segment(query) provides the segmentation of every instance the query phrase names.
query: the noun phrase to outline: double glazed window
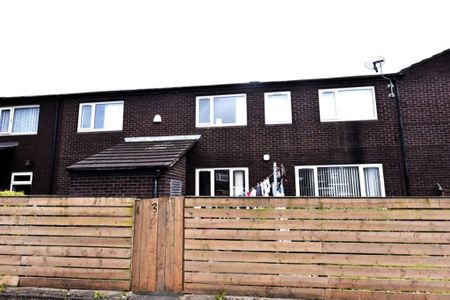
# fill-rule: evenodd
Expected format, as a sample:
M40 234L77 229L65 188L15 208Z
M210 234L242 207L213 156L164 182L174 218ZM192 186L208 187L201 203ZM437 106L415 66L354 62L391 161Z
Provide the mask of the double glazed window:
M265 93L264 110L265 108L265 124L292 124L291 101L291 96L290 92L275 92L273 93Z
M80 104L78 124L78 132L101 131L115 131L122 130L123 120L123 101L117 101L113 102L85 103Z
M382 164L364 164L362 165L344 165L322 166L301 166L295 167L296 184L297 196L338 197L381 197L385 196Z
M248 168L217 168L213 169L196 169L196 196L244 196L246 191L248 190Z
M17 107L0 107L0 135L18 135L37 134L38 128L40 106L19 106Z
M319 90L320 118L322 122L345 121L368 120L376 120L377 116L375 95L375 91L373 87L357 87L353 88L327 89Z
M11 181L10 190L12 191L19 192L23 192L27 195L31 193L32 182L33 174L32 172L16 172L11 174Z
M196 127L211 127L245 125L247 124L247 119L246 94L241 94L237 95L207 96L196 97Z

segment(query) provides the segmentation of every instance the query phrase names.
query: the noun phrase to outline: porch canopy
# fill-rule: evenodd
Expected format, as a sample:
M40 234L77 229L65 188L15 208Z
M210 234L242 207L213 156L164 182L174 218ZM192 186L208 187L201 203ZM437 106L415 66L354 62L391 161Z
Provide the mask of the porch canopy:
M66 168L71 171L82 170L109 170L132 169L141 169L158 168L162 167L169 168L175 165L194 145L200 137L200 135L184 135L180 136L137 137L129 138L125 138L125 142L116 145L103 151L82 160Z

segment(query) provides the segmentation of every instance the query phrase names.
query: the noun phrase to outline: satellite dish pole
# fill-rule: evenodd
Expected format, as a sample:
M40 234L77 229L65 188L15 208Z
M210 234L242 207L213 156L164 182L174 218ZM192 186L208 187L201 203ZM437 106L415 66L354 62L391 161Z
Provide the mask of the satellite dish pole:
M385 62L385 61L384 57L378 56L370 59L365 63L365 67L369 69L373 70L377 73L380 72L381 77L389 81L389 83L386 87L390 90L389 95L390 98L395 98L395 87L393 82L390 78L385 76L383 73L383 66Z

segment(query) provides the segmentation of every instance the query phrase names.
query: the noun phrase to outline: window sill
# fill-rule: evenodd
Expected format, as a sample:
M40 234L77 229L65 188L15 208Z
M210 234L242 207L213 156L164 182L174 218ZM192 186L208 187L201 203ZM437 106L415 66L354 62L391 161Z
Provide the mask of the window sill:
M120 129L122 130L95 130L77 131L77 134L92 133L102 133L117 132L121 132L124 130Z
M39 134L36 132L32 132L34 133L0 133L0 137L13 136L22 136L31 135L35 135Z
M321 123L326 123L343 122L359 122L374 121L378 121L378 118L374 118L372 119L353 119L335 120L320 120Z
M196 124L196 128L201 129L208 129L221 128L238 127L247 127L247 124L234 124L232 125L210 125L206 126L200 125L201 126L197 125Z

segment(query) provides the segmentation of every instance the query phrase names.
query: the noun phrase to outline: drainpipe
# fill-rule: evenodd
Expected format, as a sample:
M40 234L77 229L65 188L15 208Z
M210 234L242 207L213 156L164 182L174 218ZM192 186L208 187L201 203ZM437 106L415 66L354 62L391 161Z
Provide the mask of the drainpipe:
M51 176L50 181L49 190L51 194L54 194L54 185L56 169L56 158L57 138L59 121L60 107L61 96L59 95L57 96L56 105L56 110L55 115L53 143L52 147L51 172Z
M156 175L154 177L154 185L153 194L153 198L157 198L158 196L158 180L160 176L160 169L157 169L156 171Z
M407 196L411 196L410 178L408 162L407 158L406 145L404 137L404 127L402 115L401 110L399 94L398 83L397 79L393 76L392 80L395 90L394 94L395 98L397 113L400 138L402 155L402 159L404 172L404 177L406 188L406 190Z

